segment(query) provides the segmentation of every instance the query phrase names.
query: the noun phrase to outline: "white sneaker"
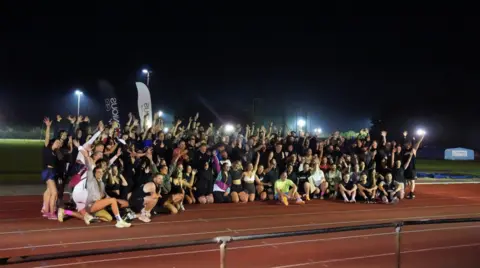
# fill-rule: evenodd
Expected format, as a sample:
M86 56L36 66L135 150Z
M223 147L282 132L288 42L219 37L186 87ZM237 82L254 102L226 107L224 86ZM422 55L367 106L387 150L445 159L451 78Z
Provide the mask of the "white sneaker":
M179 210L181 211L185 211L184 205L182 204L180 204Z
M131 224L126 222L122 220L121 221L117 221L115 225L116 228L127 228L131 226Z
M93 216L87 213L84 215L84 221L86 225L90 225L91 220L93 220Z
M143 222L147 223L151 222L151 219L147 217L148 216L142 214L142 215L139 216L138 219Z
M356 200L354 199L352 199L351 198L350 203L356 203Z
M64 213L64 209L62 208L58 208L57 215L57 219L59 222L63 222L63 219L65 214Z

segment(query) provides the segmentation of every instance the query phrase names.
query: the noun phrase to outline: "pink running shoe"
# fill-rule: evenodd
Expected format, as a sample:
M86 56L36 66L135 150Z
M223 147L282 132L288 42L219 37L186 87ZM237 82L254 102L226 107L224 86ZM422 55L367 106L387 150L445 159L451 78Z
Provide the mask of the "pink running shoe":
M58 218L56 214L55 213L51 213L48 215L48 219L51 220L58 220Z

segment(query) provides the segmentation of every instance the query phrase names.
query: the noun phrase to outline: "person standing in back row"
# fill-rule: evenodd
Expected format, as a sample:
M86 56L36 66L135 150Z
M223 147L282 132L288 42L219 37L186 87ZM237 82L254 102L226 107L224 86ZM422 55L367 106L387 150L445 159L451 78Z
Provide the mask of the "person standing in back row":
M407 142L404 155L403 156L403 163L407 163L409 160L409 165L405 168L405 172L404 175L407 182L407 186L408 184L410 188L410 191L407 197L409 199L414 199L415 197L415 182L417 178L416 169L416 152L417 152L420 145L423 140L425 135L423 134L418 142L417 142L414 147L411 141Z

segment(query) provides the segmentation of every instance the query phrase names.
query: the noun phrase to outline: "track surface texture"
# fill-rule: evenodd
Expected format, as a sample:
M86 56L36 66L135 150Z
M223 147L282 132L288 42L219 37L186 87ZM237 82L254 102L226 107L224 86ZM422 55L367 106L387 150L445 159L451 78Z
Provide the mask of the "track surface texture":
M40 218L41 196L0 197L0 257L14 257L92 249L185 241L217 237L305 230L332 227L410 220L472 217L480 217L480 184L462 184L458 185L422 185L418 187L416 200L402 200L398 205L370 204L346 204L336 201L314 200L302 206L292 204L287 207L273 203L259 202L244 204L187 205L186 211L177 215L157 215L148 225L135 220L129 229L116 229L113 223L97 223L86 226L81 220L71 219L61 223ZM396 267L394 228L379 229L235 242L227 244L226 267L339 267ZM480 267L480 223L462 223L413 226L403 228L401 240L401 267L463 267ZM220 260L219 245L208 245L90 256L9 265L5 267L176 267L219 267Z

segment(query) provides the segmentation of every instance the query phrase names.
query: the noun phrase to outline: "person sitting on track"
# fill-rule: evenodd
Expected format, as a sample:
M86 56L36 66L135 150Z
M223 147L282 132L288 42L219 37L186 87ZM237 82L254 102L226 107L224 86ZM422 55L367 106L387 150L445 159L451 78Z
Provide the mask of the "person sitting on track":
M255 201L256 191L255 182L257 185L261 184L260 180L256 174L258 166L260 159L260 155L261 154L257 153L256 161L254 166L251 162L247 166L247 170L242 174L244 186L245 191L248 196L248 201L252 202Z
M221 168L221 172L217 175L217 177L213 187L213 195L215 203L227 203L231 202L230 189L232 182L232 177L229 171L231 166L227 163L223 163Z
M208 161L203 162L203 169L198 170L197 178L194 184L195 189L194 193L199 204L210 204L214 202L213 193L213 174Z
M159 193L160 191L160 187L163 182L163 176L159 173L153 174L153 182L148 182L139 186L134 188L129 200L129 204L131 209L135 212L138 219L142 221L147 223L151 221L151 211L156 205L158 201L161 197Z
M344 202L346 203L350 202L351 203L355 203L356 201L355 196L356 198L357 187L354 182L350 179L350 175L347 173L348 174L344 174L342 180L339 184L338 188L340 193L343 198Z
M256 184L256 191L257 195L261 201L265 201L267 198L267 191L265 188L265 186L266 182L264 182L265 174L264 166L263 165L259 165L257 170L256 175L257 176L259 180Z
M357 183L358 194L364 199L365 203L375 203L377 188L377 186L370 180L368 180L368 176L366 174L362 173L358 182Z
M104 173L103 168L97 166L93 167L92 159L88 155L88 148L80 148L79 151L84 155L86 162L87 168L88 166L86 185L88 193L86 201L86 205L85 209L87 213L92 214L103 210L110 206L117 222L115 226L118 228L124 228L132 226L121 218L119 208L119 204L123 207L128 207L128 202L124 200L119 200L106 196L105 190L105 186L102 180Z
M399 202L399 199L403 198L404 194L404 190L402 188L401 184L393 180L392 175L393 174L389 173L385 176L385 181L381 181L378 185L378 188L382 202L385 204L395 204Z
M330 170L326 173L326 178L328 185L326 192L329 196L330 199L334 199L337 198L338 192L338 187L340 183L342 180L342 175L340 171L337 168L336 164L331 164L330 166Z
M275 192L275 199L278 200L286 206L290 205L289 204L289 200L296 200L296 204L305 204L305 203L301 198L297 191L297 187L293 181L287 178L287 172L282 172L278 181L277 179L274 186Z
M310 172L310 176L308 176L308 181L304 185L306 197L306 200L309 201L310 199L310 194L320 195L320 199L323 199L326 191L328 188L328 183L325 179L325 176L323 172L320 168L318 159L315 159L313 164L313 168Z

